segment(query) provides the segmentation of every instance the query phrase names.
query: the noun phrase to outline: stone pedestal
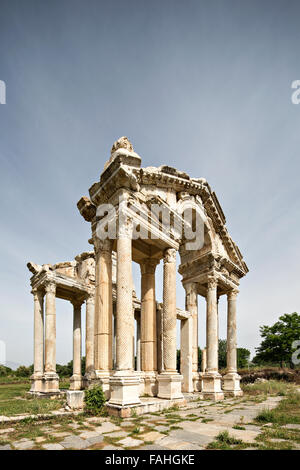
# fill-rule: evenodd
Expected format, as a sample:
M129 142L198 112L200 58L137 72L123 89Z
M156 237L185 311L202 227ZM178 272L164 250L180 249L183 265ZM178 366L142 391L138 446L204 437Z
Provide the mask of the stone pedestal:
M173 399L183 398L183 395L181 391L181 386L183 378L180 374L176 373L172 374L168 372L162 372L158 377L158 397L168 399L170 400Z
M31 375L30 379L31 381L31 385L30 392L36 394L34 393L42 392L43 390L43 377L44 377L43 373L39 372Z
M241 377L235 372L229 372L224 376L222 381L223 383L223 389L225 396L242 396L243 392L240 387L240 381Z
M145 372L144 374L143 372L144 390L144 394L147 395L152 396L156 396L158 391L157 373L153 372Z
M109 381L111 396L110 395L109 405L117 405L123 407L130 405L136 404L140 404L141 402L139 398L140 386L140 374L130 374L126 375L123 371L118 371L112 376L111 376Z
M74 410L79 410L83 409L84 405L84 392L82 391L67 391L66 394L66 405L67 409Z
M206 372L206 373L202 375L202 391L203 395L205 398L209 398L213 400L220 400L224 399L224 394L221 387L222 383L222 376L218 373L210 373Z
M45 372L43 379L42 388L42 393L46 393L50 395L60 395L61 393L59 389L59 377L57 373L55 372Z

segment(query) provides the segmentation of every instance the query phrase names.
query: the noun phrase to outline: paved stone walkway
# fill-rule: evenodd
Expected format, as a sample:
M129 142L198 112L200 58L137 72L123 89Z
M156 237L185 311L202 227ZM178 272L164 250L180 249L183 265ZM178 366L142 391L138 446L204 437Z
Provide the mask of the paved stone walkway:
M47 421L38 421L36 432L39 436L34 437L34 432L31 437L13 438L18 429L13 427L11 423L5 428L3 424L0 430L0 450L17 449L21 450L34 449L56 450L75 449L83 450L87 449L112 450L133 449L160 450L164 449L203 450L221 432L227 430L231 436L250 444L256 442L255 438L262 432L262 427L252 424L254 419L261 410L275 408L282 397L270 397L260 404L254 401L242 399L227 399L219 403L204 401L190 401L185 408L172 410L121 420L110 418L84 417L72 418L68 421L54 423ZM295 428L300 430L300 425L287 425Z

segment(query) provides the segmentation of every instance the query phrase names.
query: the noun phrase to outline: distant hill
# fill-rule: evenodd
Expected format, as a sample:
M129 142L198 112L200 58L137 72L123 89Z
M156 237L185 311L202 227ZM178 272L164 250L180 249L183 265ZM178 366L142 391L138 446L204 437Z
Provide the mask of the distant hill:
M16 370L21 364L10 361L6 361L6 362L2 364L0 362L0 365L3 365L12 369L12 370Z

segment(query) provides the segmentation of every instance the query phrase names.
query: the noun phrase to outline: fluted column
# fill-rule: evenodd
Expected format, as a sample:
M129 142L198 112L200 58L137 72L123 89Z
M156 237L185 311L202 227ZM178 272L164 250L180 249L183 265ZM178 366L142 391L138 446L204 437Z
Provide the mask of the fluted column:
M86 358L86 369L85 374L88 378L89 375L94 373L94 319L95 315L94 294L89 294L86 300Z
M156 332L156 308L155 285L155 270L159 260L148 258L142 262L140 266L141 268L141 369L144 371L157 371L157 353L156 349L157 345Z
M45 287L46 295L45 320L45 360L44 375L45 381L43 387L43 391L47 393L57 393L59 390L58 376L56 373L56 286L55 281L48 280Z
M95 308L95 325L94 348L94 353L95 373L102 385L103 389L108 397L109 391L109 378L112 368L112 242L108 240L95 239L96 268Z
M44 319L43 304L44 294L42 290L38 289L33 289L32 291L34 298L34 371L31 377L31 392L42 392L42 378L44 370Z
M134 324L134 315L132 301L132 288L133 284L132 279L132 243L130 229L121 233L117 241L117 305L116 344L116 369L124 371L132 371L133 367L133 346Z
M164 371L172 373L176 372L176 322L177 318L176 313L176 249L167 249L165 252L164 261L163 284L163 340L164 344L163 349L163 361Z
M237 373L237 348L236 315L236 302L238 291L236 290L231 290L227 295L227 369L226 374L223 378L223 388L225 393L229 395L238 396L242 395L242 392L240 388L240 377Z
M42 374L44 369L44 317L43 306L44 294L41 290L35 289L33 290L34 300L34 374Z
M109 404L125 406L131 404L140 404L139 393L140 380L138 375L133 369L134 345L133 341L134 337L134 314L132 300L132 291L133 287L132 276L132 219L125 218L119 225L119 231L117 241L117 297L116 320L116 370L114 374L110 379L111 393Z
M176 366L176 322L177 318L176 309L176 250L172 248L165 249L164 258L163 289L163 371L159 378L159 386L158 395L162 398L182 398L181 387L182 376L177 373Z
M218 373L218 321L217 298L217 280L213 278L208 280L207 297L207 361L207 372L212 373Z
M157 342L156 319L156 307L155 284L155 272L158 260L150 258L146 258L140 265L141 271L141 370L145 372L144 376L145 384L145 393L149 395L156 395L157 391L156 381L157 361Z
M227 296L228 305L227 322L227 372L237 372L237 358L236 335L236 300L238 291L234 291L229 292Z
M56 373L56 287L55 282L48 282L45 289L46 291L45 334L45 373Z
M184 285L186 295L185 300L186 310L191 314L192 322L192 339L191 337L192 344L192 364L189 366L192 368L192 372L193 390L199 391L200 387L198 368L198 298L197 283L188 283ZM183 383L186 383L185 378ZM190 386L187 388L191 388Z
M217 400L223 399L224 395L221 389L221 376L218 372L218 320L217 297L217 280L214 276L209 276L207 284L207 294L206 298L207 306L206 327L207 357L207 364L206 371L202 378L202 393L211 398Z
M141 371L141 320L139 315L136 319L136 362L136 369L137 371Z
M80 390L82 385L81 360L82 347L81 326L81 309L82 301L76 300L72 301L73 307L73 374L70 380L70 390Z

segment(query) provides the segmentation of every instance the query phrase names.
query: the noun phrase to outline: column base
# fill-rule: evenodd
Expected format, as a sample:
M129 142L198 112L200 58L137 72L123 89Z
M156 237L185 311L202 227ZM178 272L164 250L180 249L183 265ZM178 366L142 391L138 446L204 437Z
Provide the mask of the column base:
M88 389L95 379L96 377L95 371L93 370L89 370L91 371L85 372L85 374L82 379L83 387L84 389Z
M221 382L222 378L220 374L216 372L217 373L213 373L205 372L202 377L202 393L204 398L208 398L216 401L219 400L223 400L224 398L224 394L221 388Z
M38 393L43 391L43 373L35 373L30 376L31 384L30 392L34 394L34 393Z
M228 372L227 374L223 376L222 380L223 384L223 389L225 396L233 396L237 397L243 395L243 392L240 387L240 381L241 377L235 372Z
M66 408L70 410L80 410L84 408L84 391L76 391L72 390L74 391L67 391L66 394Z
M144 372L143 375L142 379L144 382L144 395L153 396L157 396L158 390L157 375L154 371L152 372Z
M112 373L111 371L97 370L95 370L85 375L85 381L88 382L88 387L86 388L90 388L97 385L101 385L103 391L107 399L111 398L110 397L110 382L109 384L110 377Z
M82 389L82 377L81 375L73 374L70 379L70 390L77 391Z
M202 388L202 377L201 373L197 372L193 372L193 391L196 392L201 392Z
M158 398L172 399L183 398L183 395L181 391L181 385L184 377L176 372L172 373L162 372L158 377Z
M141 402L139 397L140 385L140 375L132 372L126 371L117 371L114 375L110 377L109 381L110 391L110 399L108 405L115 405L124 406L136 404L140 404Z
M57 373L55 372L46 372L43 377L42 390L43 393L54 394L59 394L61 393L59 389L59 377Z

